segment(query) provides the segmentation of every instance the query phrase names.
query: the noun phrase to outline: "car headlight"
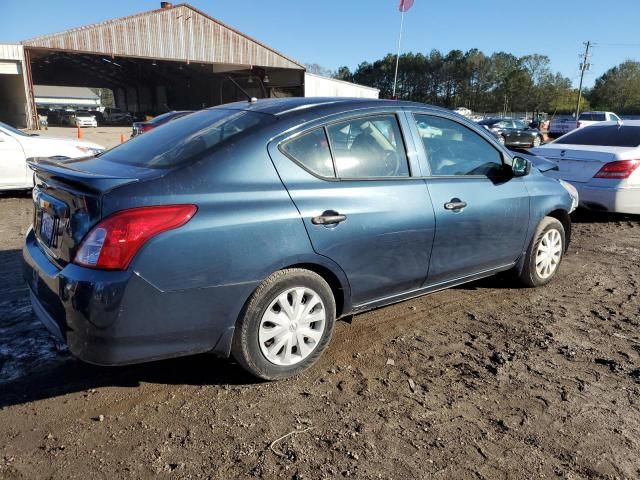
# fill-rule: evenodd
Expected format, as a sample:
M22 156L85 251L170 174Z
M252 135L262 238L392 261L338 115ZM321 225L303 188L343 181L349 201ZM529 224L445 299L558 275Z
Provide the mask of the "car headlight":
M579 201L579 194L576 188L571 184L563 180L558 179L558 181L562 186L570 195L572 198L572 204L571 209L569 213L571 213L578 207Z
M86 154L95 155L96 155L105 151L103 148L90 147L80 146L76 146L77 149Z

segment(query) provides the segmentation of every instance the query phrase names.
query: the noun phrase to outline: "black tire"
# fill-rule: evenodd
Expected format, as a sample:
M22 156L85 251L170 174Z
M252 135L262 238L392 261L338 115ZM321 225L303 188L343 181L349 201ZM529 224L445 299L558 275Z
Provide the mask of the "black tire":
M548 284L556 275L559 270L566 248L565 230L561 222L555 218L549 217L545 217L540 223L527 250L522 270L517 277L520 283L528 287L539 287ZM546 234L552 230L556 230L560 234L561 242L560 256L552 273L546 277L541 276L536 268L536 264L538 249Z
M320 276L308 270L297 268L292 268L276 272L263 281L254 292L245 306L236 326L232 347L232 354L235 359L243 368L256 377L266 380L275 380L295 376L312 366L322 354L329 342L332 335L335 322L336 310L335 300L331 289L325 280ZM278 365L269 361L261 349L259 337L259 331L262 318L268 308L279 295L294 287L303 287L313 290L320 298L324 306L325 316L324 329L321 337L309 355L298 363L291 365Z

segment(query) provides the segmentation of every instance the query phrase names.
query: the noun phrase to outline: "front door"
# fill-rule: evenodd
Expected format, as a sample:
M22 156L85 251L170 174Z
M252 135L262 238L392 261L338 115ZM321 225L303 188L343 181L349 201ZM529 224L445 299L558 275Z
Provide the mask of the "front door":
M15 187L17 188L24 187L27 183L28 168L25 159L24 151L18 141L11 136L0 131L0 187Z
M426 180L434 208L436 219L436 231L427 284L432 285L456 280L513 264L523 252L529 219L529 196L522 178L513 178L503 164L502 153L484 137L477 132L452 119L426 114L415 114L415 119L423 128L414 130L421 138L431 176Z
M419 178L412 178L405 145L397 116L392 112L345 120L317 127L269 148L269 152L282 179L301 215L315 252L333 260L343 269L350 283L354 306L419 288L426 280L434 232L434 213L424 181Z

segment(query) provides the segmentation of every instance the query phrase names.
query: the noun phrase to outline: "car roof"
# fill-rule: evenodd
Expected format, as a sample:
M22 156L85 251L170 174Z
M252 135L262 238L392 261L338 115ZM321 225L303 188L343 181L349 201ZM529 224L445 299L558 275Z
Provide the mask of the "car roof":
M416 102L359 98L335 97L291 97L276 99L262 99L252 102L236 102L211 108L230 108L251 111L283 117L293 116L312 111L317 114L335 111L336 107L341 107L341 110L360 109L382 107L413 107L426 108L436 111L451 113L449 110Z

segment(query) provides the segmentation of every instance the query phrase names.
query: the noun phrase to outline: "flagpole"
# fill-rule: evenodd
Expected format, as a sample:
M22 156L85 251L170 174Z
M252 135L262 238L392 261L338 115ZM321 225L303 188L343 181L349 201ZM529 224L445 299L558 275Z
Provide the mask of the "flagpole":
M403 29L403 23L405 10L402 7L401 17L400 34L399 32L398 47L396 61L394 80L393 87L393 92L392 96L395 100L396 96L396 90L398 73L399 63L399 57L401 50L401 45Z

